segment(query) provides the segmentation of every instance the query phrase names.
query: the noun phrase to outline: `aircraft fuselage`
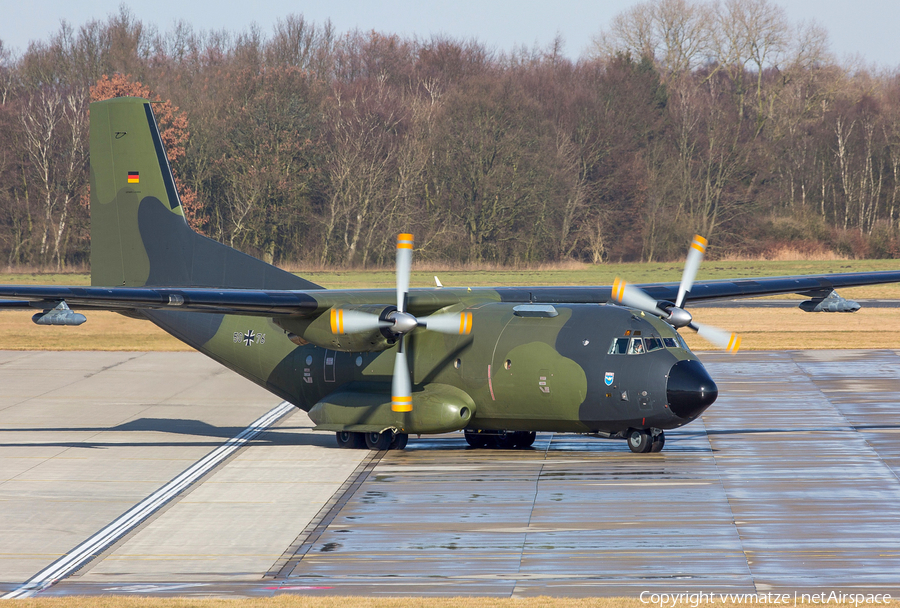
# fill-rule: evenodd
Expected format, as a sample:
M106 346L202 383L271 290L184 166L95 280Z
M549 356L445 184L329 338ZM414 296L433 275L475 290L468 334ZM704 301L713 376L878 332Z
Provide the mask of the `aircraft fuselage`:
M462 303L452 309L471 313L475 331L467 335L451 335L415 330L405 338L413 382L413 396L430 385L452 387L472 400L468 419L458 421L457 428L487 430L621 433L629 429L672 429L690 422L715 400L718 389L672 327L653 316L619 306L590 304L559 304L541 308L518 302L483 301ZM353 401L353 391L389 397L396 344L377 352L350 352L299 341L293 333L263 317L231 315L202 315L153 311L147 315L166 330L306 411L336 392ZM443 431L453 421L444 421L436 427ZM206 316L204 328L197 325L198 316Z

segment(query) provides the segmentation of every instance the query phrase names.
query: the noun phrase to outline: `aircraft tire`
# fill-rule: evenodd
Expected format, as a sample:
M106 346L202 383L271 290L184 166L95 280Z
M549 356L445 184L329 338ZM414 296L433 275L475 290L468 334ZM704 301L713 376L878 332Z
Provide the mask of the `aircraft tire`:
M339 448L352 449L360 449L366 447L365 438L363 433L344 431L336 432L336 440Z
M532 446L536 438L536 432L515 432L515 443L516 447L521 448L528 448Z
M484 434L470 431L464 433L467 444L473 448L482 449L487 448L489 439Z
M389 447L389 449L394 450L403 450L407 446L408 440L408 434L404 433L400 433L395 435L394 434L394 438Z
M661 452L665 444L665 437L664 432L660 432L659 434L652 438L651 451L652 453L656 453Z
M652 447L652 439L651 435L648 431L632 429L628 432L627 441L630 450L635 453L647 453L651 451Z
M517 433L506 431L502 431L494 437L496 447L502 449L509 449L514 447L517 445L516 438Z
M394 435L391 431L379 432L371 432L365 433L365 443L370 450L375 450L380 451L389 449L394 439Z

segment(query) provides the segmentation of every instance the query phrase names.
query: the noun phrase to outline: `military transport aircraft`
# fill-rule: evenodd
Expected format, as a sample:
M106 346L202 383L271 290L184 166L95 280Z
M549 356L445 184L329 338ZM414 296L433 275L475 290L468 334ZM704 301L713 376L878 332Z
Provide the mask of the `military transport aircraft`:
M634 453L661 451L665 432L695 420L718 396L716 385L676 331L687 326L719 346L735 352L740 342L736 335L695 322L684 306L695 301L789 293L806 294L805 310L854 311L859 305L836 296L835 288L900 281L900 271L693 282L707 243L697 236L690 247L681 284L630 285L618 279L613 286L585 287L409 288L413 237L402 233L397 244L397 289L327 289L197 234L188 228L149 100L120 97L90 104L91 287L0 286L0 308L35 308L34 322L47 325L74 325L86 320L77 310L108 310L150 321L182 341L307 412L318 430L335 432L338 446L379 450L404 448L410 435L463 431L471 447L526 447L534 441L536 431L572 432L625 440Z

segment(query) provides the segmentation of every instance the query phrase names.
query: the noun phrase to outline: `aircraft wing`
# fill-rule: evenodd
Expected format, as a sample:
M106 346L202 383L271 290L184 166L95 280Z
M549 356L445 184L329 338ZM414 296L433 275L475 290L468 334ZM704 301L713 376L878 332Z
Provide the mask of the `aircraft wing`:
M835 289L900 282L900 271L880 271L876 272L840 273L820 275L807 275L702 281L696 281L685 299L688 303L693 302L749 298L796 293L810 297L823 297ZM611 300L611 286L583 287L576 286L564 287L539 287L501 287L496 289L503 301L518 301L546 303L575 303L606 302ZM680 283L660 283L635 284L655 300L675 301Z
M869 272L798 276L789 276L695 282L685 300L691 302L756 297L796 293L812 297L827 294L836 289L881 284L900 282L900 271ZM678 291L678 283L658 285L649 285L642 287L650 295L659 299L673 300ZM669 297L661 297L664 293Z
M71 307L110 310L155 309L169 309L244 314L272 314L275 310L287 314L305 315L315 311L318 305L315 299L302 292L196 288L128 288L40 286L0 286L0 298L27 302L29 307L38 309L52 307L61 301L66 301Z
M64 300L71 308L123 311L138 309L161 309L245 315L314 317L334 306L396 302L396 292L391 289L293 290L269 290L161 287L113 287L12 286L0 285L0 309L17 308L50 309ZM755 297L795 293L813 297L827 295L832 289L900 282L900 271L869 272L704 281L695 282L686 299L691 302ZM525 287L414 289L409 293L409 310L417 314L427 314L470 298L516 302L564 303L603 303L611 300L611 286L580 286L558 287ZM673 301L677 297L678 283L638 284L653 299Z
M258 316L285 316L314 317L334 306L345 306L349 304L387 303L396 302L396 291L383 289L361 290L311 290L305 291L162 287L113 287L17 286L0 285L0 310L7 308L49 309L64 301L73 309L87 309L121 311L140 309L158 309ZM410 295L409 309L421 314L426 314L461 301L451 290L444 292L432 289Z

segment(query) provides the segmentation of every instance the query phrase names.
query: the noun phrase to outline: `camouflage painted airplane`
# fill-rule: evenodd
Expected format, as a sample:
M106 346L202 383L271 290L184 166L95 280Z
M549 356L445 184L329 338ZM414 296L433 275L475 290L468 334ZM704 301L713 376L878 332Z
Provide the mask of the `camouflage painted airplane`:
M187 225L150 103L146 99L120 98L90 104L91 287L1 286L2 308L36 308L35 323L50 325L80 324L86 317L72 310L109 310L152 322L189 345L305 411L320 430L335 432L339 447L402 450L410 435L464 431L468 444L478 447L531 446L537 431L572 432L626 440L632 452L656 452L664 447L664 431L690 423L715 401L719 389L675 330L685 327L734 352L740 343L736 335L696 323L684 308L688 302L787 293L807 294L804 310L856 310L859 306L834 294L834 288L900 281L900 272L856 273L693 283L707 242L698 236L690 248L681 284L630 285L618 280L612 287L526 287L409 289L413 236L401 234L397 244L397 290L371 289L328 290L193 232Z

